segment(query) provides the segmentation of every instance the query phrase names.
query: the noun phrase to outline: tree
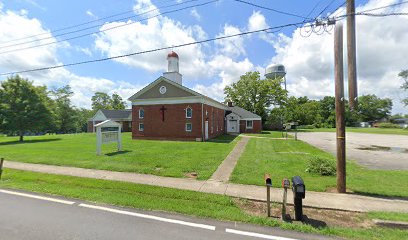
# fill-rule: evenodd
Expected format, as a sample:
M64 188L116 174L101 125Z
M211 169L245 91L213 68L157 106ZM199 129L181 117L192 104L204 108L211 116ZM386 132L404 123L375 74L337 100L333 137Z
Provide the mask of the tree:
M95 112L96 111L100 109L109 109L107 110L113 109L118 110L125 109L126 107L126 102L124 101L123 100L121 96L116 93L112 94L112 96L110 96L106 93L100 92L96 92L92 98L92 108Z
M123 100L121 96L116 93L113 93L111 97L111 105L112 109L121 110L121 109L125 109L126 107L126 102L124 101Z
M111 104L111 97L106 93L100 92L96 92L92 98L91 97L92 103L92 109L96 111L100 109L112 109Z
M55 105L54 110L55 116L55 120L56 132L63 133L76 132L76 122L77 114L76 109L72 106L70 97L71 98L73 94L69 85L67 85L60 88L51 91L51 95L54 97Z
M20 136L19 141L23 142L23 137L26 132L36 132L48 130L52 123L52 112L48 107L50 102L53 102L47 95L46 87L37 87L33 86L32 82L17 75L16 76L10 77L1 83L0 94L0 114L3 119L3 124L2 126L5 131L9 133L16 133Z
M403 90L408 91L408 70L403 70L405 71L401 71L398 76L402 78L404 82L401 87ZM402 103L406 106L408 106L408 96L402 100Z
M319 110L320 108L319 113L322 119L323 128L324 127L335 127L336 122L335 111L335 97L331 96L326 96L318 102L320 103Z
M392 108L392 100L388 98L386 98L382 99L377 97L377 96L373 94L371 95L366 95L360 96L358 102L359 100L358 116L360 121L366 121L364 122L370 121L379 120L383 118L387 118L390 116Z
M261 116L264 121L267 117L267 113L272 104L283 104L286 98L287 92L281 87L282 79L260 79L260 73L257 71L254 72L248 72L244 75L241 76L239 81L232 84L232 85L225 87L224 92L226 95L226 99L230 100L236 105Z

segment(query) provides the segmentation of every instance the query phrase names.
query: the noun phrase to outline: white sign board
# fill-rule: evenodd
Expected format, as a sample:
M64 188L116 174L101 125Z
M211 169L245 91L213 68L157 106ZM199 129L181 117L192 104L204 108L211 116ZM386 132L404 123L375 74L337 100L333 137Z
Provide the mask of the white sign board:
M95 125L97 138L97 155L101 155L101 150L102 144L117 142L118 146L118 151L121 151L122 149L121 127L121 124L118 123L110 120L105 121Z

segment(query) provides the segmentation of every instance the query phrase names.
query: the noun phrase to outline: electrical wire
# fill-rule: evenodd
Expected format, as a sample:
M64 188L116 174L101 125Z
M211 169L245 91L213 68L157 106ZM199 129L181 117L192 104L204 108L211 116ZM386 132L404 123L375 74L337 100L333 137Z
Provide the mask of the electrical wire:
M242 3L253 6L259 8L271 11L282 14L290 16L292 16L300 18L307 20L311 20L311 18L310 18L295 14L271 8L262 6L249 2L241 0L234 0L234 1Z
M55 35L50 36L43 38L28 41L19 43L16 43L8 45L0 46L0 49L13 47L41 41L67 35L80 32L99 27L101 27L105 24L98 24L100 25L96 25L80 29ZM130 19L156 11L160 10L159 8L155 8L135 15L134 16L117 19L112 20L114 21L119 21L130 20ZM190 0L188 1L179 3L161 7L163 9L176 6L195 1L199 1L197 0ZM43 34L49 34L47 33L49 32L45 33Z
M49 70L59 68L79 65L104 61L116 59L133 56L149 53L177 48L194 45L201 44L214 41L225 39L236 37L262 32L293 26L304 22L300 22L298 23L294 23L273 27L252 31L242 32L237 34L222 36L217 37L204 40L187 43L176 45L163 47L126 54L109 57L90 60L65 64L56 65L47 67L36 68L27 70L16 71L10 72L0 73L0 76L11 75L38 71Z
M180 11L192 8L207 5L216 2L220 1L218 0L214 0L203 3L194 5L181 8L174 10L172 10L154 15L134 22L129 22L100 30L80 35L64 39L54 41L42 44L26 47L15 49L0 52L0 55L3 54L20 51L35 48L49 45L67 41L84 37L99 33L108 31L126 26L128 26L139 22L158 17L159 16Z

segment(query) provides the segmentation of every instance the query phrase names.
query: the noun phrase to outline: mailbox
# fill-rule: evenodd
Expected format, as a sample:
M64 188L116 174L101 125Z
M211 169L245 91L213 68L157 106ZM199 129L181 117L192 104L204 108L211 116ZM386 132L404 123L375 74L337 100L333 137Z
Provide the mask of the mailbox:
M269 174L265 174L264 177L266 186L272 186L272 182L271 178Z
M303 179L299 176L296 176L292 177L292 189L294 197L295 198L300 198L304 199L305 197L305 191L306 191Z
M282 180L282 187L285 188L290 188L290 183L289 179L286 179L286 178Z

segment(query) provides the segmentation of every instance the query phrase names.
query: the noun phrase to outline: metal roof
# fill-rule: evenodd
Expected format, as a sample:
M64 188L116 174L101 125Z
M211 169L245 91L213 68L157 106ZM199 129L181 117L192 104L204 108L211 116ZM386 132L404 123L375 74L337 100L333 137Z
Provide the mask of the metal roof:
M233 113L239 116L243 119L250 119L259 118L260 121L261 119L261 117L260 116L256 114L246 110L242 108L237 106L232 106L234 107L228 107L229 110Z
M131 109L117 110L109 110L101 109L101 111L105 116L108 119L113 119L111 120L118 119L131 119L132 110Z

